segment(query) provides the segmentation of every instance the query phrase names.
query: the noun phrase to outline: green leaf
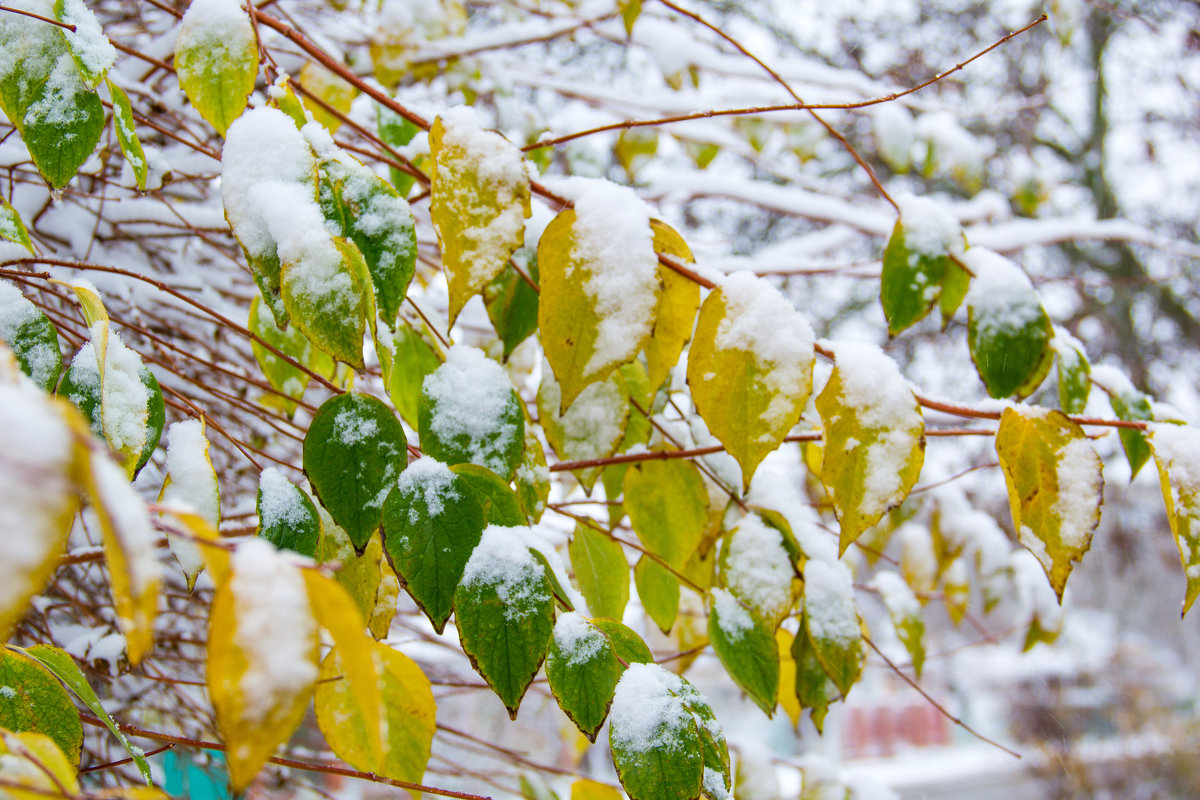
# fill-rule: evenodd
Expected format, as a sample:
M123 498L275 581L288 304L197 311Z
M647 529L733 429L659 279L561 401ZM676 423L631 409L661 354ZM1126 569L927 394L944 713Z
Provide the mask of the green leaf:
M1032 407L1004 409L996 436L996 448L1007 485L1014 526L1020 542L1038 558L1061 602L1065 584L1075 562L1079 561L1090 546L1093 532L1099 523L1103 484L1101 462L1084 430L1060 412Z
M365 262L356 245L348 239L334 237L316 252L306 245L280 250L282 264L280 289L282 301L292 322L317 346L334 358L361 370L363 366L362 346L373 299ZM326 257L335 255L336 260Z
M254 29L248 14L225 14L226 5L215 0L193 0L182 20L175 46L174 64L181 88L203 118L223 136L232 122L241 115L246 106L248 95L253 91L258 72L258 50Z
M508 263L501 272L483 288L484 303L490 320L504 347L503 356L506 361L517 346L537 330L538 318L539 293L537 288L538 272L536 257L531 254L523 276L514 263ZM527 251L519 251L515 259Z
M54 0L54 18L66 25L74 25L74 30L59 28L77 66L89 87L94 88L103 80L115 61L116 51L103 32L95 16L82 0Z
M1053 352L1049 345L1054 335L1053 327L1037 293L1021 270L1003 257L980 248L972 248L966 255L967 264L975 273L974 283L967 297L968 315L968 343L972 358L989 394L994 398L1025 397L1035 390L1048 372L1052 362Z
M259 518L258 535L268 540L278 549L287 549L315 559L321 534L321 524L317 510L307 493L289 481L276 468L269 468L261 473L257 495L256 510Z
M924 422L916 398L895 362L871 344L839 344L835 349L836 364L826 386L814 401L824 425L824 445L820 476L831 497L840 525L840 553L888 512L902 503L918 480L924 460Z
M361 551L380 522L384 501L407 463L406 440L401 424L383 403L370 395L358 393L348 393L330 398L317 411L305 437L303 451L304 470L317 496L336 522L347 531L357 550Z
M945 215L944 211L928 200L910 197L909 204L905 206L884 251L881 279L881 300L890 335L896 335L925 317L936 303L940 305L944 320L948 321L966 294L969 277L951 258L952 250L962 251L961 231L957 235L959 241L953 242L931 239L930 233L945 233L945 231L928 231L924 229L945 220L921 220L916 215ZM910 246L906 239L905 215L912 215L911 225L917 226L916 242L921 246Z
M795 666L795 693L801 707L810 709L812 719L819 733L823 731L823 723L828 711L828 706L840 697L839 689L828 676L817 655L816 649L809 635L805 616L801 614L798 632L793 639L791 653Z
M708 622L708 634L715 653L731 677L769 717L773 715L777 700L780 669L778 646L771 626L724 589L714 588L712 592L712 607Z
M680 582L678 577L667 568L649 556L641 556L634 569L634 580L640 601L644 609L654 623L665 633L670 631L677 617L680 599Z
M365 166L338 150L336 156L321 160L321 192L326 218L337 223L341 230L339 234L352 240L361 252L373 285L380 314L390 329L394 329L398 312L414 274L416 258L416 233L408 203L399 193ZM336 213L330 216L328 204L333 203Z
M609 209L639 202L629 190L606 183L580 197L574 209L562 210L547 226L538 244L537 258L540 271L539 325L545 356L561 389L559 412L567 410L587 387L608 377L614 369L633 360L649 339L662 290L650 224L640 222L635 212L613 219ZM619 247L611 241L618 236L621 240Z
M600 618L592 618L589 623L601 630L608 638L618 658L627 663L653 663L654 659L650 649L639 635L629 628L614 619Z
M595 615L620 620L629 598L630 570L621 545L607 535L580 521L569 544L568 551L576 580L589 608Z
M103 130L105 120L103 103L88 85L72 57L66 38L56 26L15 13L5 13L0 19L0 51L6 54L0 64L0 108L16 128L39 171L55 189L65 186L94 151ZM53 5L47 0L27 0L13 6L48 18L53 16Z
M0 196L0 239L6 240L22 246L32 254L37 254L24 223L15 208L4 198Z
M1066 331L1056 327L1054 339L1050 342L1056 359L1058 393L1060 409L1066 414L1078 414L1084 411L1091 391L1090 366L1083 345Z
M517 494L506 481L494 472L482 466L464 463L453 465L450 469L463 480L475 495L483 510L485 525L495 524L504 527L513 527L525 525L527 521L521 508Z
M289 326L286 331L279 328L272 313L263 313L263 300L256 295L251 302L248 324L249 330L276 349L301 364L310 364L314 357L314 348L306 336L294 325ZM254 356L269 384L292 401L300 400L310 380L309 374L280 357L253 339L250 345ZM295 403L287 400L280 400L288 414L294 413Z
M1188 426L1158 425L1153 428L1152 444L1169 525L1177 545L1186 581L1186 589L1182 614L1186 614L1200 593L1200 470L1196 469L1197 457L1200 452L1200 437L1195 428Z
M466 479L430 457L424 457L412 463L400 476L399 481L388 497L383 510L384 546L388 559L404 587L440 633L453 609L456 590L472 552L478 543L485 526L483 507Z
M407 324L397 326L393 338L393 366L388 384L389 396L403 419L416 429L419 424L419 411L421 391L425 378L436 370L442 362L434 345L418 331Z
M521 460L524 443L524 408L503 368L476 349L458 345L450 350L446 362L424 380L418 414L421 447L424 453L447 464L472 463L486 467L507 480L512 478Z
M430 171L430 214L441 245L443 265L449 286L450 303L449 318L452 325L465 304L503 270L508 260L524 240L524 219L530 216L531 191L522 152L497 132L483 130L471 108L463 107L438 116L428 134L433 166Z
M0 340L11 348L23 372L37 385L46 392L53 392L58 382L62 367L62 361L57 331L47 316L43 313L14 286L7 282L0 282Z
M546 673L551 690L562 709L591 742L595 742L596 735L607 716L615 688L625 668L612 643L602 630L580 615L573 613L560 614L555 626L553 638L546 661Z
M381 104L376 104L377 133L384 143L394 148L400 148L408 144L420 130L415 124ZM415 181L414 176L389 164L390 180L401 196L407 196Z
M114 128L124 157L135 177L137 189L145 191L148 174L148 162L136 131L131 104L125 92L110 80L106 83L112 99Z
M16 650L0 650L0 728L15 732L31 731L49 736L73 765L79 764L83 733L79 715L71 699L55 676L38 661Z
M553 602L551 588L544 569L521 539L518 530L493 526L486 529L467 564L454 597L457 625L462 646L475 668L499 696L511 718L515 719L521 700L544 660L552 638L553 620Z
M643 461L631 465L626 474L624 486L624 504L634 530L648 551L663 558L670 566L681 570L699 546L707 526L708 493L698 468L689 460L679 458Z
M686 702L696 692L680 678L655 664L633 664L626 670L617 686L610 714L609 741L614 764L621 782L631 800L694 800L700 796L705 770L705 743L702 737L702 723Z
M649 386L655 387L661 386L677 363L683 348L691 338L700 304L700 285L659 262L659 275L663 288L656 313L653 331L645 346ZM687 263L694 263L694 258L687 244L674 229L657 219L651 219L655 251Z
M76 695L109 730L134 761L138 770L148 785L152 784L150 768L141 751L131 743L103 706L72 657L64 651L51 645L39 644L24 650L25 654L36 660L51 672Z
M1119 419L1127 421L1152 421L1154 417L1149 397L1130 386L1109 394L1110 405ZM1130 466L1132 480L1148 460L1151 454L1151 449L1145 433L1136 429L1120 428L1118 433L1124 451Z
M778 446L797 423L811 390L814 339L810 326L798 312L764 280L742 271L727 278L723 286L710 294L702 305L688 359L688 381L697 411L709 429L741 467L744 487L748 487L757 465Z
M807 636L822 667L844 697L861 674L865 660L865 652L858 613L854 601L852 580L848 568L840 562L830 563L816 559L808 559L804 571L805 590L804 609Z
M897 573L881 571L874 577L874 586L878 590L886 608L893 626L899 639L909 653L914 672L919 680L925 657L925 653L923 641L924 629L920 603L908 584Z

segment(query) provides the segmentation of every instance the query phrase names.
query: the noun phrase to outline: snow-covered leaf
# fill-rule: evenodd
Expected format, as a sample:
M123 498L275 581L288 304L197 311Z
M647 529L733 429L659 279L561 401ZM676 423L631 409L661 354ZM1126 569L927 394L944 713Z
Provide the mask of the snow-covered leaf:
M972 358L989 394L996 398L1029 396L1040 384L1052 365L1053 351L1049 345L1054 335L1053 327L1038 294L1022 271L1008 260L992 252L976 247L966 253L964 260L974 275L966 300L968 308L968 342Z
M622 618L629 597L630 571L623 549L614 539L590 525L578 522L569 544L569 556L576 580L590 610L599 617L606 617L618 620Z
M281 297L290 319L313 343L335 359L361 370L364 365L362 347L367 325L374 320L374 298L368 268L358 247L351 240L325 235L323 228L317 228L313 236L307 236L298 229L287 230L274 223L271 230L280 232L279 254L281 261ZM305 213L297 216L306 220L305 232L314 230L306 225L317 224L316 218L306 219L309 215Z
M724 583L729 592L758 616L774 625L788 613L792 604L792 582L796 575L793 564L793 551L798 557L798 548L789 530L785 536L786 521L778 520L783 529L767 520L780 515L764 511L744 516L728 534L721 552L720 565ZM787 538L792 538L790 546Z
M267 467L260 475L256 503L256 510L258 517L258 535L270 541L278 550L290 550L315 559L321 532L320 518L313 502L304 490L289 481L277 468Z
M818 656L816 648L809 632L806 615L801 614L799 629L792 641L791 652L795 672L794 691L800 707L810 709L810 716L818 732L823 732L823 724L830 704L841 697L838 687L829 677Z
M708 494L701 473L691 461L677 458L642 461L629 467L624 484L624 504L634 531L648 551L662 558L671 566L678 569L684 566L699 546L707 525Z
M747 487L759 463L781 443L798 420L811 391L814 339L810 325L787 301L764 280L742 271L731 275L719 289L712 292L703 303L688 358L687 378L697 410L710 431L741 466L743 485Z
M232 557L230 574L218 587L213 600L208 636L207 687L216 716L217 729L224 744L234 792L245 789L277 746L290 737L303 718L317 676L318 630L297 556L281 553L261 538L244 539Z
M57 330L46 315L31 302L14 286L7 282L0 282L0 341L7 345L16 357L21 369L34 383L47 392L53 392L57 384L62 367L62 361Z
M254 29L245 8L236 0L192 0L183 17L176 42L174 65L179 78L180 86L198 112L223 136L246 107L248 95L253 91L258 72L258 51Z
M476 349L460 345L449 349L446 362L424 379L419 408L420 441L423 453L447 464L472 463L488 468L507 480L512 478L521 460L525 439L523 406L503 368Z
M804 571L805 592L804 611L807 637L819 662L842 695L846 695L860 676L865 662L865 650L859 617L854 600L852 579L848 568L839 562L831 563L816 559L808 559ZM802 661L797 657L798 670ZM798 691L801 678L798 672Z
M5 199L0 196L0 239L15 243L23 247L32 254L37 254L27 230L16 209Z
M116 50L103 32L101 26L93 13L82 0L54 0L54 18L65 25L73 25L75 30L60 28L76 64L88 85L95 89L115 62Z
M961 302L966 291L967 274L952 259L963 254L965 241L956 219L934 201L926 198L908 196L900 198L900 216L884 252L881 279L881 300L890 335L898 334L926 316L936 303L941 306L944 319L949 320Z
M16 13L5 13L0 18L0 51L6 55L0 62L0 109L16 128L39 171L55 189L65 186L94 151L103 130L105 119L103 104L79 70L62 30L54 25ZM54 18L54 4L47 0L19 0L7 4L14 9L33 13L44 18Z
M1090 373L1091 369L1083 345L1066 331L1056 327L1054 338L1051 343L1055 357L1058 395L1060 409L1066 414L1077 414L1084 412L1091 389Z
M649 385L653 388L662 384L678 361L684 347L691 338L700 304L700 285L659 263L659 277L663 287L655 315L653 332L644 349L646 359ZM655 250L668 256L689 263L695 259L685 241L674 229L656 218L650 222L653 233Z
M534 557L518 529L488 526L464 568L454 599L457 624L462 646L475 668L501 699L511 718L515 719L521 700L545 658L552 638L554 612L551 588L543 567Z
M124 157L134 175L137 188L143 192L146 188L149 167L144 150L136 131L131 104L125 92L110 80L106 83L112 100L114 129Z
M950 562L942 577L942 587L943 603L952 622L957 625L964 619L970 599L970 585L965 561L960 557Z
M590 183L576 200L574 208L562 211L547 226L539 242L537 259L540 271L539 325L545 356L561 388L560 411L566 411L587 386L605 379L619 366L632 360L650 338L662 290L649 217L642 203L630 189L606 182Z
M0 691L0 729L16 732L31 731L49 736L73 765L79 764L83 733L77 710L63 686L51 672L37 660L17 650L0 649L0 684L6 691Z
M1200 436L1194 428L1160 424L1154 427L1151 442L1160 477L1161 488L1170 527L1178 548L1186 581L1186 590L1183 605L1183 615L1187 612L1200 594Z
M1013 522L1020 542L1038 558L1061 602L1066 581L1074 565L1090 547L1092 534L1099 522L1103 490L1102 463L1083 429L1060 412L1032 407L1004 409L996 436L996 448L1007 485Z
M748 608L726 590L716 587L712 591L712 606L708 621L708 632L714 651L730 676L768 716L772 716L776 705L780 672L778 645L771 625Z
M587 386L565 412L561 410L561 388L552 371L547 369L543 373L536 400L539 420L547 442L560 459L566 461L583 461L607 458L615 452L622 441L632 413L630 404L617 376ZM575 474L588 491L593 486L597 472L582 471Z
M441 631L453 609L455 593L466 565L482 534L485 524L482 505L467 481L433 458L427 456L415 461L404 470L388 497L383 510L384 547L389 561L403 586L429 618L436 630Z
M496 132L483 130L473 110L468 107L458 107L445 112L435 120L429 136L432 167L430 174L430 211L442 250L442 260L449 284L451 325L468 300L477 294L503 270L508 260L524 240L524 221L530 214L530 186L521 151Z
M544 514L551 490L550 474L545 455L544 446L537 436L532 426L526 426L524 453L515 478L516 491L522 510L530 524L536 524Z
M335 396L323 403L316 413L305 437L303 455L304 469L317 496L337 523L346 530L355 546L360 552L373 532L379 527L384 502L407 462L406 440L401 424L390 409L371 395L354 392Z
M924 623L921 613L921 606L909 585L895 572L881 571L874 577L874 586L879 592L894 628L899 639L909 653L914 673L920 678L925 658L924 637Z
M218 530L220 521L220 500L218 480L209 455L209 445L202 420L186 420L171 425L167 432L166 478L160 499L165 504L192 508L213 531ZM168 533L168 541L185 574L189 591L193 588L197 576L205 564L198 545L188 538Z

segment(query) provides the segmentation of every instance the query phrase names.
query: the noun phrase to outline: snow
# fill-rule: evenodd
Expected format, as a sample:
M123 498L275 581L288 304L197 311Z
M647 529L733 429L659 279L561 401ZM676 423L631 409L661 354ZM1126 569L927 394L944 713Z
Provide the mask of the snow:
M890 571L879 571L873 578L873 586L879 593L892 618L898 620L910 617L916 617L920 615L920 604L912 590L897 573ZM956 561L957 565L962 561Z
M705 795L713 800L732 800L732 796L725 786L725 779L723 775L710 767L705 767L702 774L702 789Z
M581 666L598 655L605 649L610 647L606 638L602 632L576 612L568 612L558 615L553 631L554 641L560 658L564 659L567 666Z
M14 286L7 282L0 282L0 340L13 346L17 337L25 326L37 323L42 313ZM47 385L52 379L59 366L59 355L55 349L46 347L31 348L26 347L23 354L29 362L32 380L39 385Z
M720 628L731 643L736 643L742 640L746 633L754 629L754 619L732 594L718 586L711 589L712 608Z
M523 427L507 419L515 410L520 420L519 402L515 397L512 384L503 368L477 348L457 344L448 351L445 363L425 378L422 390L431 402L430 431L442 442L454 441L467 436L470 461L503 476L508 474L505 455L511 446L523 436Z
M1070 441L1057 455L1056 475L1059 493L1053 508L1053 514L1062 521L1059 534L1063 545L1072 550L1086 548L1097 522L1103 497L1102 463L1090 441L1084 437Z
M350 447L361 444L370 440L378 434L378 424L376 420L369 416L360 415L360 410L356 404L346 404L338 408L333 419L333 438L343 446Z
M935 584L937 572L937 562L931 533L925 525L915 522L909 522L902 526L895 534L901 545L901 565L906 579L916 591L931 591Z
M164 502L188 505L216 531L220 520L220 504L217 477L208 456L208 444L201 421L193 419L174 423L167 428L167 438L166 469L171 481L164 491Z
M1155 456L1169 476L1172 486L1172 493L1177 512L1187 507L1180 504L1182 499L1176 486L1188 487L1190 493L1200 500L1200 431L1193 427L1159 423L1150 425L1152 444Z
M302 491L289 481L280 470L274 467L266 467L261 474L259 484L260 496L258 506L260 516L259 523L262 528L275 528L281 526L295 529L309 521L309 511L304 503Z
M1107 364L1100 364L1091 366L1090 373L1092 380L1106 391L1120 398L1136 398L1141 394L1126 375L1120 368Z
M233 596L235 619L233 642L245 657L245 670L239 682L245 723L264 724L277 707L291 702L294 696L307 690L318 677L314 654L317 631L300 566L308 560L278 551L266 540L252 536L242 542L232 556L232 576L228 584Z
M791 583L795 574L780 532L767 524L756 514L750 514L740 520L728 539L724 556L726 584L730 591L765 619L779 618L791 606Z
M161 576L161 567L155 557L157 538L144 502L134 489L122 469L105 454L94 450L91 456L91 469L104 509L111 519L113 531L125 561L132 595L136 598L153 591Z
M505 620L517 622L537 612L538 608L551 600L542 568L524 542L520 530L490 524L484 531L481 539L468 560L459 585L468 589L493 589L504 606Z
M540 406L543 414L553 416L553 421L542 420L558 428L559 456L568 461L583 460L607 456L624 435L624 423L629 412L626 396L614 379L591 384L583 390L563 415L558 414L561 395L561 389L548 365L543 365Z
M658 665L634 663L626 669L616 687L609 715L610 736L613 749L642 754L656 749L668 753L682 751L685 746L684 736L692 721L679 696L683 689L682 679Z
M1012 262L996 253L981 247L971 247L961 259L973 276L966 298L967 304L982 335L990 335L995 332L1015 330L1036 322L1044 313L1039 297L1025 274Z
M949 254L960 256L965 252L965 242L961 228L956 217L943 206L930 198L903 194L895 198L899 208L905 246L911 253L922 256L937 257Z
M804 571L805 594L804 601L809 633L816 639L840 642L850 642L858 640L861 635L853 592L853 582L849 568L840 562L832 563L810 558L805 564Z
M101 375L101 417L104 434L110 446L117 452L138 454L142 449L147 435L149 393L140 376L142 365L140 356L124 345L119 335L110 328L108 321L97 321L89 330L93 342L106 339L104 365Z
M874 107L871 112L874 136L878 153L887 163L897 169L905 169L909 164L915 137L913 119L907 109L899 102L888 102Z
M107 72L115 63L116 51L103 32L101 27L94 15L81 0L62 0L62 9L60 21L75 26L74 32L64 29L63 32L76 56L82 63L86 71L93 75L100 76Z
M396 489L404 495L418 495L423 502L429 517L439 517L444 511L446 502L456 500L459 496L454 484L457 478L448 466L428 456L424 456L410 463L399 476ZM420 509L415 505L409 509L409 522L413 525L418 524L421 518Z

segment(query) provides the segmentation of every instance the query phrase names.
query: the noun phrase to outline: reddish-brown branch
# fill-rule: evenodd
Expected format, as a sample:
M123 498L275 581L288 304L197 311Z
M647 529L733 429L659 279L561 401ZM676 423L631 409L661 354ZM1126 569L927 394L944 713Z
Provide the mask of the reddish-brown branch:
M12 13L24 16L49 24L71 31L73 34L76 30L76 25L69 24L28 11L7 6L0 6L0 11Z

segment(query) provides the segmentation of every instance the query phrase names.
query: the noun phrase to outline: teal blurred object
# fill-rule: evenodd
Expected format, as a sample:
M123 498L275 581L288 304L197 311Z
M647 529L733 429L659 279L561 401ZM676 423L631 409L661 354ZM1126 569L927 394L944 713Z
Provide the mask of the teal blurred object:
M173 749L164 753L163 764L163 790L173 797L189 798L189 800L230 800L229 780L222 753L217 752L209 753L209 766L202 766Z

